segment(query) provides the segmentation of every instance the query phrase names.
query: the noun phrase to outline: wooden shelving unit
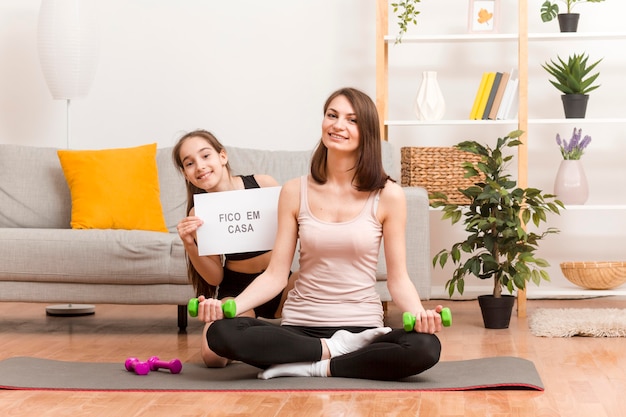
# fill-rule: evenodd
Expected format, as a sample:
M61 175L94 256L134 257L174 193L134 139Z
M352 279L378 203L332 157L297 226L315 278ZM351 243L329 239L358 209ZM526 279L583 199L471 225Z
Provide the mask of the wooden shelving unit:
M529 180L529 132L535 139L542 126L574 125L578 126L596 126L615 125L618 130L620 125L626 126L626 114L621 106L615 109L615 114L606 114L609 117L576 119L552 118L529 118L529 65L530 57L529 48L538 43L556 43L565 42L573 47L586 42L602 43L615 41L623 43L626 38L626 31L611 31L571 33L541 33L529 32L529 0L518 0L516 4L517 10L517 32L500 34L455 34L403 36L401 44L438 44L472 44L484 42L503 44L517 41L517 66L519 81L518 115L516 120L476 120L458 119L423 122L416 120L401 120L389 119L389 47L395 43L395 36L389 35L389 0L377 0L376 21L376 103L378 108L383 138L389 140L389 127L436 126L483 126L508 125L526 132L521 138L523 145L518 148L517 159L517 178L519 187L527 187ZM619 288L609 291L595 291L572 287L551 286L548 284L532 290L532 298L553 295L557 297L569 296L573 298L580 297L626 294L626 290ZM598 213L613 213L617 210L626 211L626 204L620 199L619 201L578 206L568 206L562 216L581 212ZM526 302L528 294L524 291L518 293L517 312L519 317L526 317ZM537 144L543 138L537 137L533 144ZM619 51L619 43L614 50ZM584 253L584 248L576 252Z
M517 120L489 121L461 120L434 122L429 122L428 125L439 124L443 125L460 124L516 124L519 129L527 132L528 122L528 8L527 0L518 0L518 34L495 34L491 35L473 34L467 34L436 36L403 37L403 42L465 42L498 41L506 42L517 41L518 45L519 107ZM389 25L389 0L377 0L376 11L376 100L383 138L388 141L388 126L419 125L419 121L388 121L389 102L388 87L388 73L389 43L395 41L395 37L388 35ZM528 163L527 146L520 146L517 157L518 163L518 183L520 187L527 187ZM522 291L518 293L517 306L517 313L519 317L526 317L526 292ZM525 145L527 142L527 134L519 138Z

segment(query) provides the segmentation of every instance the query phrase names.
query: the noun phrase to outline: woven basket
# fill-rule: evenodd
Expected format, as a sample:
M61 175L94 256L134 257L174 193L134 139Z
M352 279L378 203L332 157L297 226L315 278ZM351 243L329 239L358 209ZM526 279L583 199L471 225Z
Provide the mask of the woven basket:
M571 282L581 287L589 289L609 289L614 288L626 282L626 262L565 262L560 264L561 269L566 278Z
M457 190L467 188L473 185L478 181L478 177L464 178L465 171L462 167L462 162L470 162L475 163L480 161L480 156L451 147L401 147L401 185L406 186L420 186L426 188L429 194L433 192L441 192L447 195L449 204L467 205L471 202Z

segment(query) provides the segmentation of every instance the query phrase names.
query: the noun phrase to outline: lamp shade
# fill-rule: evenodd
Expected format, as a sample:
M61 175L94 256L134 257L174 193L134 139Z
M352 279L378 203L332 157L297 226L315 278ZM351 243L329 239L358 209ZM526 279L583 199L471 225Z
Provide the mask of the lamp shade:
M85 97L88 93L96 72L99 53L99 35L97 15L95 0L42 0L40 9L38 25L38 50L41 65L47 85L54 99L72 99Z

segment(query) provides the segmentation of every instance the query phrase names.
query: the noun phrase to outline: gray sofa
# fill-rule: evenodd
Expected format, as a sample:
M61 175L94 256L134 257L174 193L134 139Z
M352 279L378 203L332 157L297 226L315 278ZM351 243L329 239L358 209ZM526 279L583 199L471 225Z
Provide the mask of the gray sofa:
M57 154L57 149L0 144L0 301L56 303L160 304L178 306L178 326L183 332L187 324L186 303L195 294L187 279L183 248L176 232L176 224L184 216L186 197L183 179L171 162L171 148L157 149L157 160L161 201L168 233L133 230L74 230L70 228L71 196ZM423 299L429 299L431 286L429 250L428 201L424 188L407 187L408 216L407 233L407 259L410 276ZM232 147L228 149L234 173L263 173L273 175L280 183L308 172L310 151L266 151ZM385 284L386 271L384 262L380 262L378 289L383 301L391 300ZM391 145L385 142L383 146L386 169L393 173Z

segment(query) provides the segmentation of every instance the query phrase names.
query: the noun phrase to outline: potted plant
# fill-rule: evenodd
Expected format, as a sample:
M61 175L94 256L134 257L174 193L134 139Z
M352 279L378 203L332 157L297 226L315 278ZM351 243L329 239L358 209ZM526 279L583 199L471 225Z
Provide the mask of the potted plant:
M431 207L441 207L443 212L442 219L449 219L453 225L463 219L467 236L465 240L453 244L451 248L442 250L433 257L433 265L444 267L450 259L456 267L445 287L451 297L456 290L463 295L466 276L473 275L480 279L490 279L494 282L492 294L478 296L486 328L508 328L515 297L511 294L516 289L522 290L531 279L538 286L541 280L549 281L549 274L544 268L550 265L547 261L535 256L539 241L549 234L559 232L554 228L549 228L542 232L526 231L526 225L531 221L537 227L546 220L546 213L557 213L564 206L555 196L534 188L518 188L517 184L505 170L513 155L504 155L505 148L518 147L522 142L518 139L524 132L517 130L498 140L494 149L474 141L466 141L456 144L455 148L480 156L477 163L463 162L466 178L477 177L475 184L459 191L469 199L469 205L450 204L446 195L439 192L430 193ZM505 287L511 295L502 294Z
M567 62L557 55L558 62L552 60L541 65L554 79L549 82L563 93L562 98L563 105L566 118L584 118L586 113L587 103L589 98L588 93L598 88L601 85L593 85L600 73L591 74L591 71L603 60L601 59L591 64L588 64L588 55L584 54L574 54L569 57Z
M398 34L396 37L395 43L401 43L402 37L407 30L409 25L412 24L417 25L417 15L421 12L417 10L417 4L422 0L403 0L396 3L390 3L393 8L393 12L397 14L398 21L398 25L400 29Z
M559 8L557 3L554 3L549 0L546 0L541 7L541 17L543 22L548 22L552 20L556 17L558 17L560 32L576 32L580 14L576 13L572 13L572 9L579 3L598 3L605 0L559 0L566 5L566 13L559 13Z

